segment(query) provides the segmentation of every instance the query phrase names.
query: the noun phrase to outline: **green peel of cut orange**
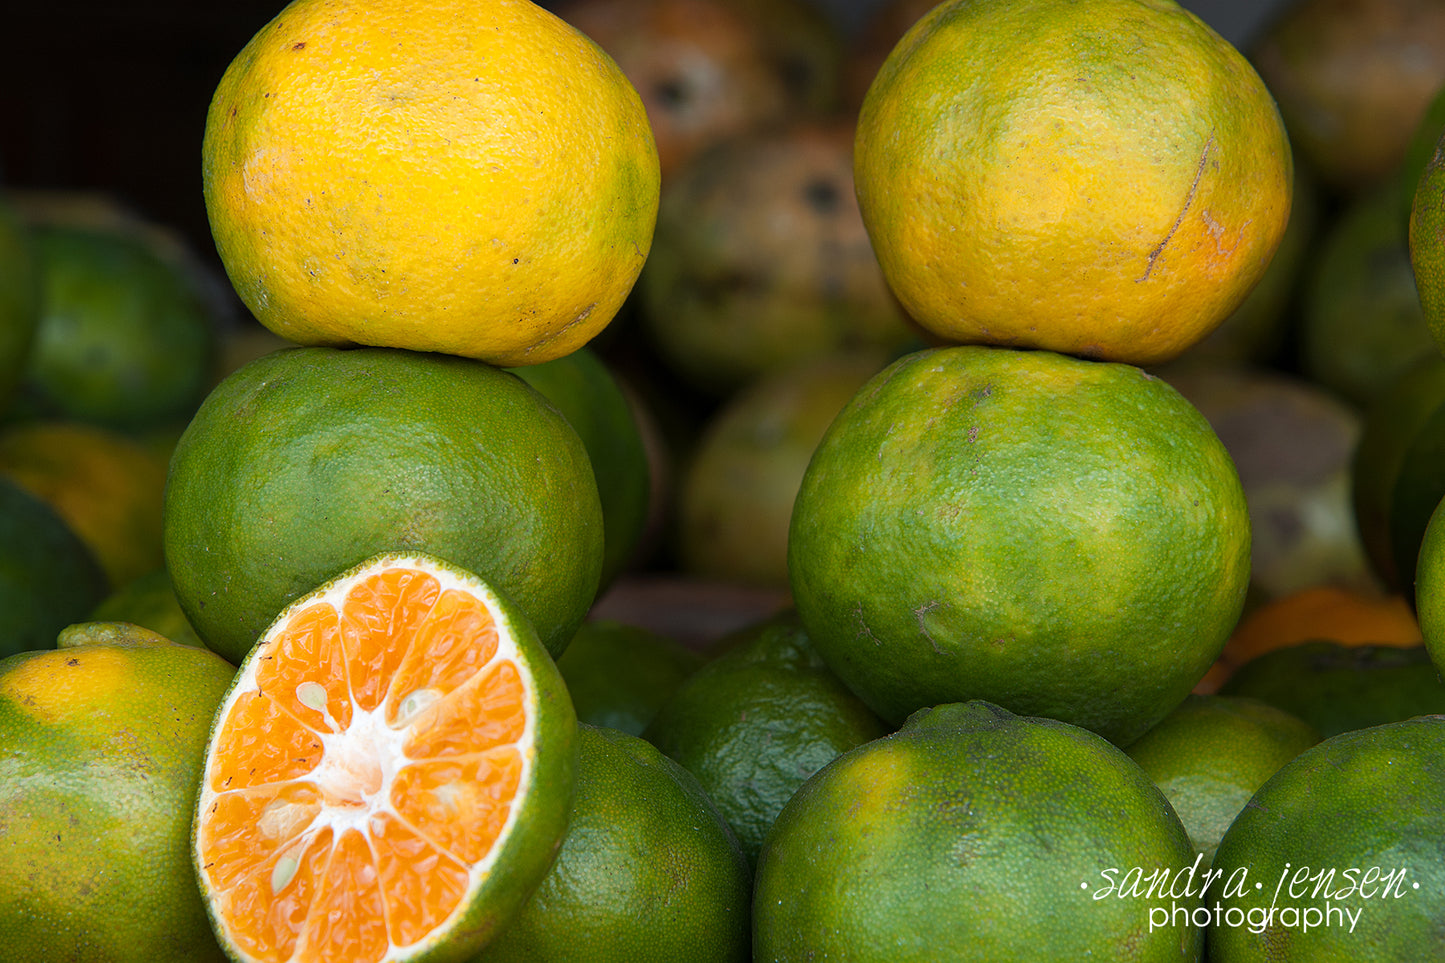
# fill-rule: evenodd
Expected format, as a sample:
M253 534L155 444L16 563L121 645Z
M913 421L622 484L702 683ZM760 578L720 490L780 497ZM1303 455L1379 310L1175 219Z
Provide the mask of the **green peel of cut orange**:
M566 831L575 778L575 714L560 675L526 619L478 577L428 556L378 555L286 607L243 663L212 728L195 820L193 849L201 885L218 939L234 959L248 963L365 963L464 960L476 954L517 910L548 871Z

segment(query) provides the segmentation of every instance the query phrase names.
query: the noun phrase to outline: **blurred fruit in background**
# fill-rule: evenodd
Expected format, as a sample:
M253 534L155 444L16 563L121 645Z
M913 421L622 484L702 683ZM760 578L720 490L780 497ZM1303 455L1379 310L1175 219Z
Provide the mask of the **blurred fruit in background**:
M677 174L664 190L652 254L639 282L645 326L663 360L689 384L720 396L763 374L839 348L875 347L893 353L920 341L887 287L859 213L853 183L851 126L843 123L807 123L729 141L700 156Z
M1255 605L1317 584L1337 584L1365 591L1378 590L1378 582L1362 547L1351 496L1353 458L1363 422L1358 411L1318 385L1276 370L1232 365L1181 362L1158 372L1206 417L1234 461L1248 503L1251 525L1250 605Z
M711 579L787 589L787 544L793 504L810 458L835 416L867 380L883 368L887 359L879 353L855 352L823 355L768 374L732 396L706 425L680 484L675 531L682 570Z
M585 347L552 361L511 370L555 405L580 437L589 457L602 506L604 529L604 556L599 590L604 590L633 561L648 518L652 480L650 464L634 408L606 364Z
M1299 336L1300 368L1304 375L1358 406L1368 406L1377 395L1396 383L1405 371L1422 358L1439 353L1423 315L1410 262L1407 219L1401 215L1395 191L1381 187L1351 200L1329 223L1305 272Z
M844 64L843 77L844 102L855 112L860 108L869 87L890 53L909 28L938 4L939 0L881 0L873 8L852 39Z
M1223 833L1261 785L1283 765L1320 740L1321 734L1306 722L1278 708L1250 698L1191 694L1183 703L1125 750L1163 792L1185 826L1195 851L1204 855L1203 866L1210 866Z
M40 291L40 276L31 242L7 198L0 197L0 414L4 414L10 405L28 358L39 317Z
M1315 727L1325 738L1346 731L1401 721L1415 716L1445 713L1445 685L1425 646L1349 645L1327 640L1313 640L1265 652L1236 669L1220 689L1220 694L1255 698L1285 710Z
M109 588L121 585L162 567L161 518L167 467L164 456L113 430L81 423L54 421L29 421L10 425L0 432L0 472L49 504L84 542L104 570Z
M91 552L54 509L10 479L0 475L0 658L26 650L54 648L58 632L69 624L84 620L107 591L106 577Z
M169 575L164 569L158 569L118 587L104 598L89 614L88 619L95 622L119 622L130 623L151 630L178 644L197 646L204 645L185 616L175 595Z
M594 619L583 623L557 661L579 721L640 736L679 684L702 665L705 659L696 651L648 629L608 619Z
M1429 104L1445 82L1445 7L1434 0L1296 0L1286 4L1250 47L1251 58L1276 99L1300 160L1313 168L1323 184L1338 192L1354 193L1384 182L1402 162L1409 142Z
M694 156L718 142L805 115L831 111L837 99L842 47L834 27L804 0L564 0L555 10L611 55L641 96L657 145L662 174L667 179Z

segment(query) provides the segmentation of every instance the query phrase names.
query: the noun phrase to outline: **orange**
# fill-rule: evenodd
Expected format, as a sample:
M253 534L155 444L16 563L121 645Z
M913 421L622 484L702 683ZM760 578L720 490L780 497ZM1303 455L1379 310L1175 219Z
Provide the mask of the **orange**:
M679 485L676 536L680 565L686 571L719 581L788 588L787 541L793 504L808 462L829 424L862 384L885 365L882 354L858 351L831 353L791 365L760 378L734 395L706 422Z
M1420 644L1422 638L1420 625L1406 600L1397 593L1388 594L1336 585L1314 585L1282 596L1248 613L1233 630L1216 664L1204 681L1203 691L1213 691L1238 667L1267 652L1312 640L1329 640L1348 645L1380 644L1407 647Z
M165 458L115 430L68 421L28 421L11 425L0 432L0 472L49 504L82 539L101 566L112 588L162 567L162 513L166 475Z
M1302 719L1257 699L1193 694L1125 750L1163 792L1187 830L1193 848L1204 856L1202 865L1209 866L1222 835L1256 790L1280 767L1320 740L1321 734Z
M840 349L870 349L893 354L922 344L885 282L854 196L851 123L796 123L732 139L700 155L667 184L660 206L655 247L639 282L640 306L647 333L668 367L701 392L721 397L760 377Z
M1414 186L1407 230L1409 259L1423 315L1435 345L1445 347L1445 152L1441 151L1440 137L1445 135L1445 131L1437 131L1437 138Z
M88 548L50 506L7 478L0 477L0 658L26 650L54 648L57 633L67 625L86 619L93 606L104 596L107 587L105 577Z
M1445 673L1445 514L1438 505L1431 516L1423 537L1418 559L1416 591L1415 595L1421 635L1435 665Z
M1239 305L1266 270L1289 218L1293 161L1283 125L1265 85L1242 55L1193 14L1172 2L1036 0L1006 3L948 0L920 19L897 44L867 92L857 124L855 171L860 208L886 277L905 308L918 323L946 341L1032 347L1142 365L1174 358L1213 330Z
M194 856L200 887L220 942L237 963L470 959L512 916L547 872L565 833L574 788L576 720L562 680L532 628L511 603L471 573L422 555L383 555L366 561L285 608L243 664L218 709L206 750L194 820Z
M202 148L204 197L218 253L241 299L263 325L300 344L389 346L457 354L513 366L551 360L578 348L608 325L629 291L649 250L658 197L657 155L642 103L615 63L577 30L529 0L295 0L252 38L222 76L211 102Z
M1445 82L1445 11L1433 0L1300 0L1274 8L1280 12L1265 26L1251 48L1251 58L1277 100L1300 159L1312 166L1335 192L1354 192L1384 182L1400 168L1410 139L1435 94Z
M577 787L567 834L554 866L519 913L474 963L533 963L542 959L578 963L748 963L750 959L749 901L751 885L749 867L716 807L689 772L637 737L600 727L579 725Z
M59 650L24 653L0 661L0 861L0 961L77 960L117 963L225 963L213 935L189 859L191 822L211 719L235 669L205 649L177 645L135 626L78 625L62 639Z
M1214 865L1226 875L1206 896L1207 906L1221 905L1208 933L1210 963L1260 963L1283 960L1418 961L1445 957L1445 933L1440 926L1445 904L1445 812L1438 803L1445 789L1445 717L1428 716L1348 733L1324 740L1284 766L1260 788L1221 840Z
M319 584L377 553L412 549L441 557L485 578L518 605L550 650L558 654L580 625L596 595L604 548L602 508L584 444L560 412L518 377L483 363L461 358L396 350L309 348L283 349L240 368L212 392L184 432L173 454L164 497L164 559L182 610L206 645L237 664L281 609Z
M983 701L939 706L916 712L899 731L846 752L810 778L785 805L761 850L754 890L754 956L772 963L843 960L931 963L944 960L987 960L991 963L1080 960L1199 961L1203 934L1193 925L1156 920L1153 910L1170 904L1156 894L1120 898L1134 871L1175 873L1188 868L1194 857L1180 820L1142 770L1117 748L1088 731L1050 719L1021 717Z
M793 506L788 559L793 598L812 642L829 666L883 718L896 725L922 706L984 698L1012 711L1055 718L1094 730L1124 746L1177 706L1213 662L1241 612L1249 577L1250 521L1235 465L1204 417L1167 383L1131 366L1086 361L1048 352L961 345L909 354L870 379L836 417L814 453Z
M825 666L793 612L739 631L716 643L723 652L682 681L661 707L642 736L693 774L734 832L751 866L778 812L809 777L840 754L886 734L889 729Z

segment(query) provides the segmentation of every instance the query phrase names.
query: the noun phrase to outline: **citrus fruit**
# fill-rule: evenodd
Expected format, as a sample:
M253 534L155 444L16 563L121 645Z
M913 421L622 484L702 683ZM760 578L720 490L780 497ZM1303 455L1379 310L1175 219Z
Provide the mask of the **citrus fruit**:
M1445 79L1428 105L1408 143L1404 158L1392 177L1399 198L1400 208L1407 218L1412 210L1416 193L1425 172L1434 157L1440 139L1445 133Z
M577 787L568 832L553 868L498 938L475 959L477 963L552 960L580 963L621 960L637 963L749 961L749 870L728 827L692 775L643 740L621 732L583 724L578 727Z
M481 575L519 606L550 650L558 654L581 623L596 593L603 549L603 523L597 490L582 442L561 414L541 395L510 373L467 359L386 349L311 348L283 349L242 367L208 396L176 446L165 494L165 562L184 613L208 646L237 664L283 607L330 577L376 553L397 550L425 551Z
M1352 501L1352 459L1363 426L1359 411L1316 384L1281 371L1233 364L1199 362L1179 370L1157 371L1206 417L1231 456L1240 477L1251 517L1251 594L1258 603L1316 585L1337 584L1364 591L1377 589L1377 580L1362 547Z
M1193 850L1204 855L1203 865L1209 865L1224 831L1257 790L1276 770L1321 739L1314 727L1280 709L1255 699L1209 695L1192 695L1125 750L1163 793L1187 830Z
M68 421L28 421L7 426L0 434L0 475L5 475L48 503L85 543L106 574L110 586L118 586L162 566L162 511L167 462L142 444L111 429Z
M101 622L126 622L151 630L176 643L197 646L204 644L186 618L175 595L168 571L158 569L118 587L104 598L89 614L90 620Z
M210 651L178 645L136 627L116 627L108 632L77 631L59 649L13 655L0 662L0 961L76 960L145 963L222 963L225 959L212 934L189 860L191 821L211 718L235 670Z
M57 633L67 625L84 619L107 590L105 577L88 548L51 507L12 481L0 475L0 658L26 650L54 648Z
M1165 382L1131 366L1084 361L1048 352L963 346L920 351L898 360L866 383L831 424L805 472L791 521L788 559L793 597L811 640L830 667L884 719L895 724L920 707L975 698L1084 726L1126 745L1177 706L1213 662L1240 613L1248 584L1250 539L1247 506L1234 465L1206 419Z
M1209 692L1218 687L1236 668L1267 652L1314 640L1327 640L1346 645L1387 645L1409 648L1421 644L1421 628L1408 602L1399 593L1383 593L1338 585L1321 584L1303 588L1264 603L1246 613L1232 631L1219 658L1204 681Z
M1032 0L1002 4L948 0L920 19L897 44L867 92L856 129L855 170L860 209L885 275L906 310L919 324L945 340L1041 348L1106 360L1152 365L1175 357L1209 333L1236 308L1263 274L1285 230L1290 208L1292 161L1283 124L1266 87L1242 55L1194 15L1172 2Z
M822 83L826 98L836 87L836 79L824 75L806 76L776 57L787 36L800 37L798 30L769 31L753 11L767 6L794 7L797 3L744 3L737 0L570 0L557 6L557 13L606 50L633 84L643 103L655 138L662 174L670 177L708 146L755 129L779 123L800 107L795 98Z
M570 353L601 331L618 311L647 255L656 213L659 180L656 151L642 103L614 61L574 28L529 0L406 0L294 0L252 38L226 69L211 100L202 148L204 197L217 250L240 298L261 322L288 340L307 345L377 345L464 355L506 365L538 363Z
M891 353L920 343L884 279L856 203L852 167L852 125L837 121L796 123L729 140L700 155L666 185L660 205L655 247L639 282L643 322L665 363L698 390L721 397L758 377L839 349L871 347Z
M1269 651L1240 666L1220 688L1220 694L1254 698L1283 709L1310 724L1326 737L1346 731L1394 722L1429 713L1445 713L1445 685L1424 646L1349 645L1320 639Z
M723 652L683 681L663 704L642 736L693 774L735 834L750 864L754 864L763 840L783 806L809 777L841 753L886 734L888 728L834 675L815 652L795 614L789 613L742 631L718 643Z
M1418 562L1415 598L1422 640L1437 668L1445 667L1445 519L1445 514L1438 505L1431 517L1422 540Z
M1186 869L1193 857L1184 828L1159 791L1133 761L1094 733L1050 719L1021 717L986 702L943 705L918 712L897 732L844 753L808 780L784 807L763 845L754 886L754 958L775 962L839 959L904 962L955 959L1014 961L1099 959L1148 961L1200 959L1201 932L1192 925L1149 925L1158 897L1125 898L1118 891L1136 866L1145 873Z
M1443 913L1445 816L1436 801L1445 793L1445 717L1427 717L1336 735L1303 752L1263 784L1220 842L1214 865L1229 874L1206 902L1221 904L1220 919L1208 932L1212 963L1288 960L1346 960L1375 963L1437 959L1445 952L1445 935L1438 924Z
M648 629L608 619L595 619L584 622L556 662L567 686L579 721L640 736L662 705L682 681L703 664L703 657L697 652Z
M1445 420L1445 403L1429 415L1412 439L1399 463L1399 468L1389 497L1388 544L1393 556L1393 567L1402 591L1413 604L1417 563L1424 534L1432 514L1445 494Z
M50 224L31 229L42 279L43 303L35 343L25 374L25 386L39 410L52 416L132 430L188 419L210 386L214 361L213 319L191 280L140 235L111 229Z
M584 347L563 357L542 364L518 368L513 372L552 402L578 434L588 454L599 493L604 527L604 547L601 586L608 586L634 559L648 514L651 491L651 474L639 424L633 408L610 369L591 351Z
M241 666L214 717L195 813L193 850L200 886L220 942L235 961L470 960L513 914L546 873L564 836L574 788L577 723L561 677L523 613L477 576L426 555L386 554L369 559L286 606Z
M7 407L28 359L38 321L40 293L39 274L31 242L7 201L0 196L0 412Z
M1299 368L1306 377L1332 390L1353 403L1366 407L1422 358L1439 354L1423 315L1410 262L1407 222L1400 217L1394 193L1378 188L1353 199L1326 229L1303 279L1299 341Z
M1407 226L1407 243L1410 264L1424 318L1435 344L1445 349L1445 155L1438 140L1425 163L1414 188ZM1440 130L1439 137L1445 137L1445 130Z
M1356 191L1385 181L1401 164L1409 141L1429 103L1445 81L1445 11L1431 0L1303 0L1278 6L1279 14L1266 24L1251 49L1251 58L1276 99L1299 157L1317 171L1322 181L1337 191Z
M882 354L851 352L828 354L784 368L762 377L729 398L707 423L682 477L678 496L676 538L681 569L712 579L788 588L787 543L793 503L810 457L831 421L863 384L885 364Z

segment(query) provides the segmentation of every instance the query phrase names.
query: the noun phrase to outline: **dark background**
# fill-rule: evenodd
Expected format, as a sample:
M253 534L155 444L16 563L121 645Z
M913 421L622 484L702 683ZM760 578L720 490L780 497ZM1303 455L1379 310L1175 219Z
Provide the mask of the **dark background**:
M0 187L92 189L108 191L150 219L180 230L206 258L214 257L201 198L199 157L204 120L211 93L228 63L254 33L284 6L283 0L136 0L106 3L99 0L28 0L0 22ZM1281 0L1190 0L1184 3L1244 51ZM811 0L832 17L846 37L856 31L879 0Z

